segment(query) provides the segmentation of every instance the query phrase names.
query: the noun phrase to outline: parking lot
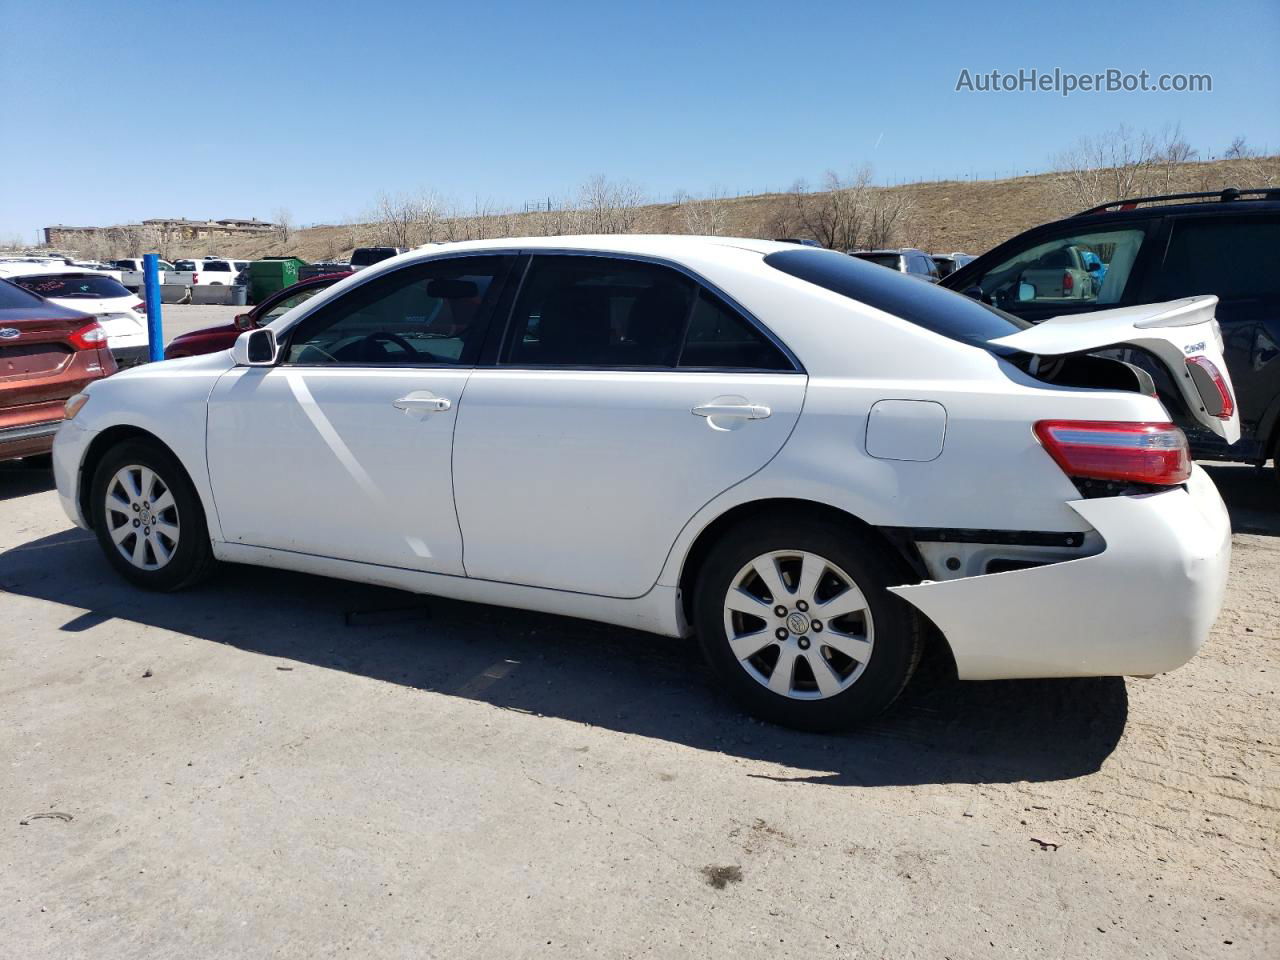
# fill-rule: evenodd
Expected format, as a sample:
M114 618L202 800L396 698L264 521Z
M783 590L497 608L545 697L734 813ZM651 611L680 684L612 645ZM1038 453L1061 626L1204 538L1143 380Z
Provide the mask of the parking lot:
M227 568L212 582L187 594L157 595L132 590L110 571L92 538L63 517L47 473L7 464L0 472L0 583L6 615L0 628L0 866L0 955L17 957L705 955L778 956L1275 956L1280 944L1278 876L1280 535L1273 478L1247 467L1212 467L1237 529L1227 605L1204 651L1182 670L1158 678L958 684L925 669L893 712L851 735L806 735L755 723L712 689L694 649L682 642L565 619L427 598L257 568ZM216 320L205 308L168 308L169 335Z

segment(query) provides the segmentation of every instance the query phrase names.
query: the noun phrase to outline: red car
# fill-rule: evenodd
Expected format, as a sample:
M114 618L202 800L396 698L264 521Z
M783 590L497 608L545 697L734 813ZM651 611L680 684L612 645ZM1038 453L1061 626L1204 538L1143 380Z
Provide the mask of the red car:
M91 316L52 303L8 281L0 280L0 460L36 457L50 453L55 432L65 416L65 403L91 382L116 372L117 366L107 346L107 334Z
M302 281L275 293L246 313L237 315L232 323L194 331L178 336L167 345L164 355L166 359L207 354L231 348L238 336L244 331L262 326L340 280L350 275L350 272L323 275Z

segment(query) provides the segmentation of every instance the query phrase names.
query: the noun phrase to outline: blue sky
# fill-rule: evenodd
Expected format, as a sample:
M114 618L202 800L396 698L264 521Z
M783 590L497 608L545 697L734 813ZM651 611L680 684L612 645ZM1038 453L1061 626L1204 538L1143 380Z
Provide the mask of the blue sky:
M468 206L477 195L505 207L568 194L596 172L639 183L650 196L785 189L800 176L816 182L824 170L870 163L881 182L1041 170L1078 136L1124 124L1152 129L1178 122L1195 149L1217 155L1236 136L1280 152L1280 4L1273 0L1213 5L1175 1L1102 3L884 2L533 3L221 2L186 4L0 0L0 85L8 111L0 141L0 239L53 223L101 224L161 216L269 216L283 206L301 223L338 221L367 211L378 193L432 189ZM986 94L954 92L962 67L974 72L1040 70L1210 73L1213 93Z

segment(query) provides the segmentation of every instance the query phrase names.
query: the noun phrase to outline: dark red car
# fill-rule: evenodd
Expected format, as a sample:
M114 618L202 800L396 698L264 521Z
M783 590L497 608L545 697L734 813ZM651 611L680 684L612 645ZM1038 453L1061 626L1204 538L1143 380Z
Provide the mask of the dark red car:
M64 417L65 401L85 388L91 382L116 372L117 366L107 346L107 336L93 317L52 303L5 280L0 280L0 460L41 456L51 451L54 434Z
M323 275L299 282L275 293L246 313L236 316L232 323L198 330L178 336L167 345L164 355L165 360L205 354L231 348L239 335L247 330L262 326L340 280L350 275L350 272Z

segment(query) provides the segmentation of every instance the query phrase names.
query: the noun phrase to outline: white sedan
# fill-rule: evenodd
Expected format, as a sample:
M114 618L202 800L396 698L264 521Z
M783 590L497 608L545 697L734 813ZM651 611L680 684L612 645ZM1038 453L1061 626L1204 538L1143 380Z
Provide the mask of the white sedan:
M92 315L107 335L107 344L118 365L123 367L145 362L148 358L149 337L144 302L109 273L91 269L49 264L0 262L0 276L59 305Z
M1060 318L1033 327L967 298L831 251L747 239L621 236L482 241L437 246L398 256L345 279L220 353L153 364L97 382L72 401L54 447L58 494L73 521L95 532L110 563L134 585L169 591L195 582L219 560L278 567L468 600L570 615L677 636L695 635L720 681L759 716L811 729L845 726L886 708L906 684L934 627L962 679L1154 674L1184 664L1203 642L1221 606L1229 559L1229 520L1212 481L1192 463L1174 416L1196 420L1232 441L1239 430L1211 297ZM1092 352L1124 343L1168 365L1180 394L1158 400L1147 373Z

